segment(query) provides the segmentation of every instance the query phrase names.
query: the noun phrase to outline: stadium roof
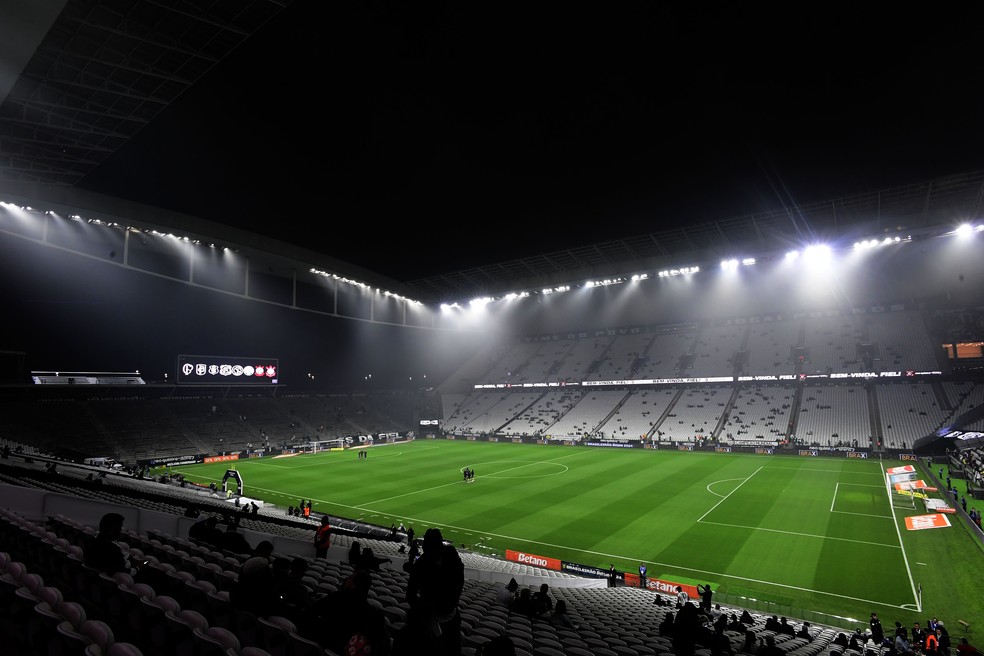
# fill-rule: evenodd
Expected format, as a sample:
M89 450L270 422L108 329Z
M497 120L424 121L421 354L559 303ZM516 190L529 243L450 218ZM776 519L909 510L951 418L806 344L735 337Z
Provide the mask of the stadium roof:
M174 103L207 82L206 77L293 4L292 0L230 0L178 2L68 0L56 2L16 2L4 7L0 30L0 43L4 43L0 73L0 188L46 195L66 202L75 197L90 199L83 182L153 123ZM426 302L460 300L596 276L619 275L641 270L686 265L700 259L714 260L742 250L760 252L784 250L792 243L832 237L861 238L923 230L980 216L984 189L984 171L971 171L823 201L787 203L781 208L696 223L664 221L631 237L607 238L605 230L581 231L578 245L550 248L552 241L542 241L542 252L468 267L452 259L445 270L400 278L374 273L366 262L356 265L285 243L274 248L281 255L333 268L336 272L387 286L402 294ZM231 232L221 226L159 215L161 223L175 222L193 232L234 239L259 248L272 243L246 226ZM311 62L297 62L300 69Z

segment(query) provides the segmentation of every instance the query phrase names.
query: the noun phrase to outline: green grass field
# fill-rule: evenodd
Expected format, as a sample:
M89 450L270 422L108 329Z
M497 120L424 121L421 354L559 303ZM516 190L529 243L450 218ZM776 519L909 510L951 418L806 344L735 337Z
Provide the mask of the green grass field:
M317 511L386 526L401 522L414 527L419 537L427 527L439 526L447 538L478 552L501 554L512 549L607 569L610 563L633 574L644 560L650 578L712 583L719 601L850 627L877 611L884 624L922 622L935 615L956 627L960 618L980 627L984 604L975 583L982 549L955 515L949 528L907 531L904 516L926 514L918 501L916 510L893 508L885 485L884 468L904 464L889 461L575 447L438 440L424 440L369 449L366 460L351 451L238 461L247 493L283 507L311 498ZM172 467L199 482L219 481L229 463ZM459 472L468 465L476 471L476 481L467 485ZM922 609L916 590L922 585Z

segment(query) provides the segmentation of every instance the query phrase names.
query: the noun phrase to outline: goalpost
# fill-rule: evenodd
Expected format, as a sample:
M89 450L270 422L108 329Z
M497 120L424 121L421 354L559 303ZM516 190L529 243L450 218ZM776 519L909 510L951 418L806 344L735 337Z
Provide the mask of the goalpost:
M891 468L886 471L886 484L890 492L893 508L916 510L916 497L926 496L916 490L915 483L917 476L914 466L908 465L901 467Z

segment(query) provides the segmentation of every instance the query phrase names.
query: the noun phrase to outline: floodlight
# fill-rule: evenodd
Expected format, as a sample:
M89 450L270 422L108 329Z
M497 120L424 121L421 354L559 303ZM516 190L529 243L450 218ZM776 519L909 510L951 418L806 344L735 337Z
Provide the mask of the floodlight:
M956 235L961 237L968 236L973 232L973 228L970 224L964 223L957 227L955 231L954 231Z
M727 270L733 270L737 268L738 264L738 260L734 259L727 260L722 260L720 265L722 269Z
M742 261L742 265L746 266L750 266L755 264L756 262L755 258L744 258Z
M799 251L793 250L794 251L790 251L785 254L785 259L788 261L792 261L798 258L800 254Z

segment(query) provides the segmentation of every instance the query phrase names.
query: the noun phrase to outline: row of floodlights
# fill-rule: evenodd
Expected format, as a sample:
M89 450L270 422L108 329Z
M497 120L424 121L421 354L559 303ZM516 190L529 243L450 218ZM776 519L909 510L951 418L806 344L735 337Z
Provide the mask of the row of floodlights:
M789 262L801 259L808 264L820 264L829 260L832 255L832 248L826 244L813 244L801 250L793 250L786 253L784 259ZM627 281L639 281L649 279L649 274L637 274L627 278L622 277L588 281L577 287L590 288L601 287L623 283ZM883 239L871 239L855 243L855 249L868 249L893 244L908 243L912 237L887 237ZM757 264L757 259L749 257L740 259L734 258L720 261L720 268L725 271L733 271L741 267L748 267ZM657 278L670 278L695 274L702 270L698 265L658 271ZM540 294L545 296L568 291L572 288L570 284L540 289ZM472 301L467 304L470 308L484 307L497 299L486 297ZM531 292L509 293L502 298L509 299L526 298ZM962 234L984 230L984 226L970 229L957 229L952 234ZM442 304L441 310L461 309L463 306L457 303Z
M93 218L86 218L76 214L68 215L69 220L86 223L92 225L123 230L129 232L147 234L153 236L215 249L220 248L224 251L236 252L228 247L220 247L213 243L203 242L199 239L186 236L181 236L152 229L145 229L124 225L116 222ZM414 305L423 305L420 301L410 299L396 293L375 288L365 283L313 268L309 271L316 275L329 278L367 290L374 290L386 296L405 301ZM0 204L13 206L27 212L42 212L29 206L20 206L14 203L0 202ZM46 216L61 217L58 213L51 210L47 210L43 212Z
M422 302L405 297L399 294L378 288L356 280L347 278L340 275L312 267L308 271L315 275L358 287L366 291L374 291L388 297L407 302L413 305L423 305Z

